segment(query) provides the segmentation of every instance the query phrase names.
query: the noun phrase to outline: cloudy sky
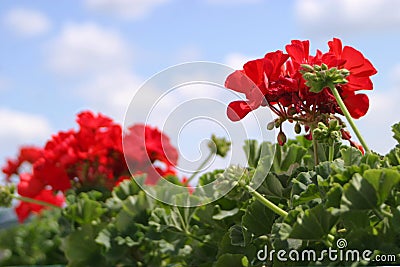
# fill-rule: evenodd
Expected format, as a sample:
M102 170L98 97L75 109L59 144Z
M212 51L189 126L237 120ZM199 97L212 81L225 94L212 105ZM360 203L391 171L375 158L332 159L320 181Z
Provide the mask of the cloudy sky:
M238 68L249 59L263 56L266 52L282 49L292 39L310 39L313 51L317 49L326 50L326 42L333 37L340 37L343 42L360 50L370 59L378 70L378 74L372 78L376 89L368 93L371 104L368 114L356 122L373 150L384 153L394 144L389 126L400 120L397 103L400 98L400 53L398 47L400 39L400 0L308 0L286 1L258 0L120 0L45 1L16 0L0 2L0 123L0 161L15 154L19 144L42 144L55 132L75 127L75 114L86 109L105 113L121 123L130 102L146 80L168 67L185 62L196 61L211 61ZM187 114L187 109L176 109L176 105L199 98L218 99L219 103L212 114L217 122L224 120L223 107L219 113L214 112L232 97L223 92L209 88L196 87L179 90L162 101L151 122L166 129L167 134L173 136L173 143L180 146L183 154L188 153L189 159L198 152L198 141L214 132L223 133L216 122L191 123L192 130L178 132L182 141L176 140L178 134L169 132L174 130L173 124L184 116L175 115L177 119L171 120L175 113ZM264 135L253 129L258 124L249 120L245 126L251 138ZM171 88L167 85L154 88L146 87L146 97L155 92L166 92ZM143 117L131 115L128 122L143 121ZM209 104L204 104L204 110L211 110ZM168 118L170 127L163 125Z

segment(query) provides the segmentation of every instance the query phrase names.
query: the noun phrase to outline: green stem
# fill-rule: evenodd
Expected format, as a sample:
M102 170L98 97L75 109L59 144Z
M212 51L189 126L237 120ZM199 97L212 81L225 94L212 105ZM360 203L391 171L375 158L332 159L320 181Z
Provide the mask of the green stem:
M313 125L310 128L310 129L312 136L313 149L314 159L314 166L317 166L319 164L318 151L318 141L314 138L313 133L313 132L315 128Z
M248 185L243 185L242 183L242 186L248 190L250 194L251 194L259 201L274 212L279 215L283 217L285 217L289 214L287 212L280 208L276 205L267 199L251 187Z
M334 159L334 153L335 143L333 142L334 143L330 146L329 147L329 162L332 162Z
M373 212L381 221L382 219L383 221L384 217L376 207L375 209L374 207Z
M215 153L212 150L209 155L207 157L197 169L188 179L186 182L186 184L189 184L195 177L203 168L211 159L212 157Z
M364 149L366 153L370 153L371 152L366 143L360 132L354 122L350 114L341 97L339 93L336 88L337 87L331 86L330 87L330 88L332 92L335 97L337 102L346 118L357 137Z
M57 208L60 209L60 207L56 205L43 201L38 200L26 197L20 196L13 196L13 198L21 201L30 203L39 205L53 208Z

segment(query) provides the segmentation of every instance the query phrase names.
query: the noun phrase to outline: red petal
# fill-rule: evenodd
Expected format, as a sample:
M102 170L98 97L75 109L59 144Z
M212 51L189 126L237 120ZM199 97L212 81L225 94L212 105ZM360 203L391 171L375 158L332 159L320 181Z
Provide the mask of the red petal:
M257 60L253 60L246 63L243 67L245 74L257 85L262 84L264 81L264 59L255 59Z
M234 121L238 121L245 117L252 109L246 101L235 101L230 103L227 109L227 115L230 120Z
M341 40L337 38L333 38L333 40L328 42L328 45L330 49L330 52L334 53L337 57L341 57L340 56L342 52L342 44Z
M342 59L346 59L346 62L344 66L346 69L351 70L351 69L359 67L364 64L365 59L362 53L359 51L353 48L354 47L345 46L342 53Z
M347 97L344 98L344 102L350 113L353 118L357 119L363 116L367 113L369 106L369 100L366 94L357 94L355 95L351 95Z

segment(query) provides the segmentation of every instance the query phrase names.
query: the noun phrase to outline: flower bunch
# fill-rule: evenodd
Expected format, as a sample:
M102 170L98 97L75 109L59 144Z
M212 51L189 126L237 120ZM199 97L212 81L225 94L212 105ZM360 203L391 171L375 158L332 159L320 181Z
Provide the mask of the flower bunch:
M235 101L230 103L227 110L228 117L233 121L241 120L250 112L262 106L268 106L279 117L267 127L269 128L280 127L278 138L279 143L283 144L286 139L283 134L281 126L284 121L296 122L295 129L297 133L301 132L301 126L303 125L310 138L312 133L309 129L316 128L319 121L328 124L330 119L335 119L334 114L344 114L331 89L336 89L352 117L359 118L365 115L369 107L369 98L364 94L356 93L360 90L373 90L373 85L369 77L377 73L373 65L357 50L349 46L343 46L340 39L335 38L328 42L329 50L324 53L317 49L316 55L310 55L309 48L309 41L292 40L290 44L286 45L286 53L280 50L268 53L263 58L252 60L243 65L243 70L234 71L226 80L225 86L234 91L245 94L246 100Z
M87 110L77 115L78 130L72 130L56 133L46 144L44 148L34 147L24 147L20 149L19 156L15 159L9 159L2 170L8 182L13 175L19 175L17 190L20 196L61 206L64 202L63 193L70 189L85 191L93 189L110 190L121 181L130 177L130 170L132 174L147 173L146 184L155 184L161 176L176 175L174 167L177 163L178 157L178 152L170 143L169 138L157 129L141 124L128 128L123 139L121 126L102 114L95 115ZM16 208L16 212L20 221L28 217L31 212L38 212L43 209L42 205L22 201ZM30 163L32 167L27 173L23 171L25 163ZM123 148L123 140L126 148L125 159ZM135 168L128 169L128 165Z

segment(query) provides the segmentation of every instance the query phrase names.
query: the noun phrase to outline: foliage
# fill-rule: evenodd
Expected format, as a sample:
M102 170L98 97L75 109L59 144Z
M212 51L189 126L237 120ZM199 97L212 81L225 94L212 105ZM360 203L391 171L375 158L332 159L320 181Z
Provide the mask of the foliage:
M58 264L68 262L68 266L255 266L342 265L360 266L365 265L400 264L400 185L399 144L385 156L370 154L363 155L355 148L344 146L338 147L333 161L323 161L314 168L312 159L307 152L313 148L309 141L299 137L282 146L266 143L258 144L254 141L248 141L244 147L249 159L249 167L245 169L232 165L225 173L220 170L205 174L199 180L200 185L208 184L219 178L237 184L235 188L222 198L210 204L189 208L169 206L150 197L141 189L145 176L139 176L123 181L109 195L98 191L82 192L69 191L66 196L67 206L60 211L47 212L27 223L0 233L0 245L3 255L1 261L2 266L13 264ZM337 259L332 261L327 257L309 260L305 259L280 261L275 253L272 258L259 259L260 250L295 250L300 253L315 250L318 256L323 250L338 249L339 241L347 240L347 246L343 250L371 251L371 260L348 261ZM279 216L261 202L248 188L259 175L267 175L256 192L287 212L287 216ZM378 255L396 255L396 261L378 262L372 261ZM393 131L398 139L400 123L393 127ZM154 186L154 190L164 192L161 184Z

